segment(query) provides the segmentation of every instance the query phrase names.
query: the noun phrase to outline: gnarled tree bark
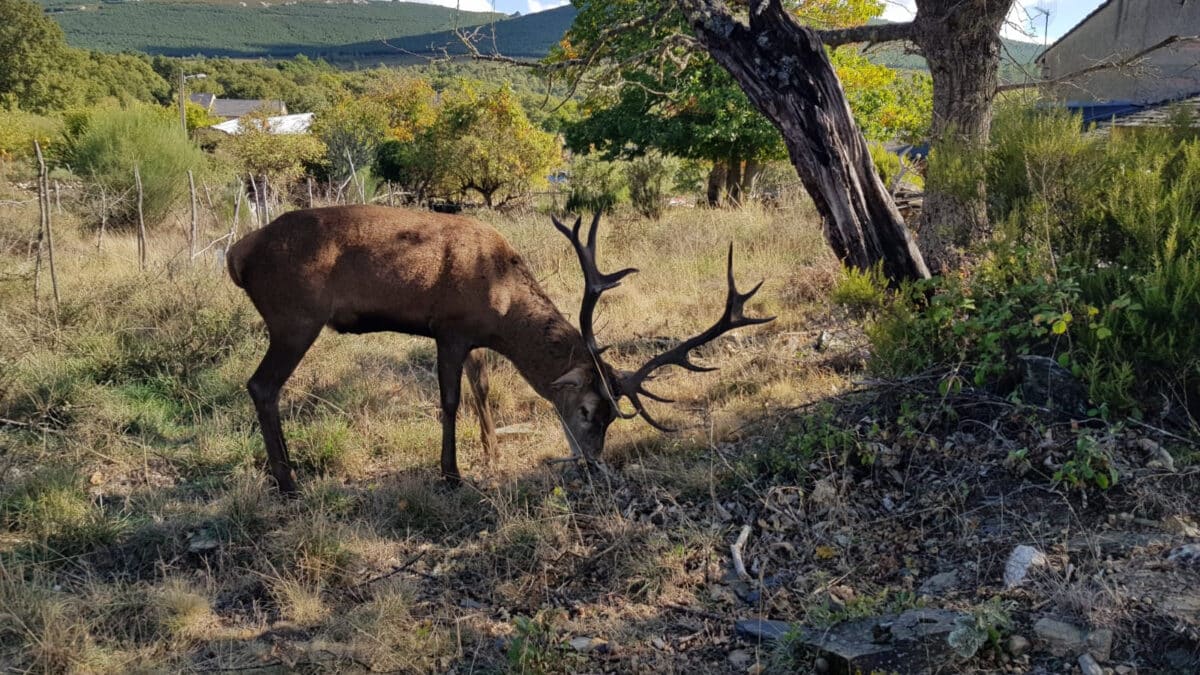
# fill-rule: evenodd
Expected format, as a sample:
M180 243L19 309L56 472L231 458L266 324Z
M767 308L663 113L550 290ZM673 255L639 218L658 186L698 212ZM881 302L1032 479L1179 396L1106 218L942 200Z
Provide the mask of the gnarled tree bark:
M721 0L679 0L697 38L711 56L735 78L753 104L780 129L791 160L824 221L825 235L837 256L849 265L865 269L881 262L885 276L893 280L925 278L930 274L894 203L877 174L864 139L854 121L846 98L819 36L812 30L797 23L784 9L780 0L752 0L748 26L736 20Z
M933 87L933 112L930 137L933 152L955 153L962 162L958 165L967 172L948 183L935 166L927 178L920 228L921 248L934 272L961 267L963 251L973 244L988 240L992 231L988 217L983 161L989 137L994 98L999 86L998 76L1001 52L999 33L1013 0L967 0L965 8L963 0L918 0L918 13L913 23L914 37L929 65Z

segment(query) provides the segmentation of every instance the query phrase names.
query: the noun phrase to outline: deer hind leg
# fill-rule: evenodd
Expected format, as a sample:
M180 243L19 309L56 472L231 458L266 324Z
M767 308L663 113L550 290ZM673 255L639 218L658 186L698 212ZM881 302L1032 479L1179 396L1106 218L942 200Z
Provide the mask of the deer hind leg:
M465 364L467 378L472 394L471 400L473 409L480 424L484 459L489 466L494 466L498 459L497 443L495 426L488 399L489 393L489 382L487 368L483 353L477 349L469 355Z
M466 347L453 342L438 340L437 345L437 366L442 414L442 429L441 470L443 476L450 484L457 484L462 480L457 464L456 447L456 419L460 398L463 367L469 351Z
M282 494L293 494L296 490L296 475L290 464L279 413L279 399L280 391L320 332L320 325L303 330L286 332L272 331L268 349L258 368L247 383L247 388L255 406L266 448L268 469Z

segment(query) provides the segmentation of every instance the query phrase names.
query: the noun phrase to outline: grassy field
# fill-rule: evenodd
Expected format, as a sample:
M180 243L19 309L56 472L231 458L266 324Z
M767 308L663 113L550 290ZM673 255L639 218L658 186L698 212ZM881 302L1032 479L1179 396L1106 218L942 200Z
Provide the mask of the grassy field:
M26 246L33 210L6 212L0 237L4 273L0 288L0 434L0 604L17 623L0 629L0 666L45 670L208 669L266 663L407 671L491 669L505 663L507 651L494 647L561 596L561 558L617 560L620 567L599 580L575 579L589 590L572 629L622 640L656 621L649 598L692 596L718 534L698 527L660 534L618 509L609 488L581 485L579 474L543 467L539 460L567 453L553 413L504 361L495 363L492 385L500 425L524 425L519 433L503 437L500 466L479 467L477 433L470 419L460 424L461 461L473 486L448 491L435 476L439 430L432 341L391 335L321 337L284 393L285 425L305 491L295 502L276 499L262 477L263 450L244 383L266 347L258 316L208 254L191 269L181 260L182 238L164 230L152 235L149 273L138 273L132 236L109 233L102 247L69 216L58 223L56 253L63 303L56 323L43 300L41 313L34 311ZM606 266L637 265L644 272L607 300L598 319L602 340L622 344L620 360L632 363L651 338L701 329L719 314L725 242L735 241L742 282L768 279L753 312L783 315L771 328L722 342L708 357L724 367L718 374L668 377L659 386L682 400L661 416L689 430L666 437L635 421L615 425L608 460L635 479L676 494L703 495L726 471L693 455L771 409L802 403L837 389L839 376L795 362L793 332L835 270L808 211L713 213L688 210L658 224L610 220L602 246ZM570 249L544 216L495 217L496 224L524 254L558 304L569 312L577 306L580 278ZM413 572L371 582L403 563ZM628 594L633 605L613 604L604 597Z
M303 490L294 501L278 497L263 478L263 447L244 384L266 346L260 319L224 273L217 245L188 265L181 217L151 232L148 272L138 271L133 237L111 231L99 246L86 206L67 197L55 221L55 251L62 304L55 316L44 269L39 308L33 298L35 207L27 191L9 190L0 206L0 670L24 672L675 672L718 673L809 672L815 657L789 641L778 647L734 635L734 620L760 615L826 630L840 622L923 606L957 611L981 642L974 658L945 660L946 672L1066 672L1075 662L1037 642L1032 625L1046 616L1116 633L1107 662L1141 672L1194 672L1200 635L1200 567L1176 567L1167 553L1196 537L1198 454L1190 441L1118 427L1091 432L1086 448L1068 426L983 393L939 391L935 381L864 381L861 321L828 298L853 306L855 294L830 257L809 204L722 211L676 209L656 223L616 216L605 221L600 267L637 266L643 271L605 298L596 323L619 365L633 365L663 342L705 328L720 309L724 244L735 241L741 285L767 280L749 311L780 316L776 322L721 339L700 356L721 369L709 374L669 373L655 387L680 402L654 408L660 419L683 430L662 435L639 421L617 422L610 432L604 474L542 462L568 452L552 410L499 358L493 362L492 389L502 433L499 463L481 466L478 434L465 405L458 436L467 486L448 489L435 473L440 433L432 341L395 335L322 335L285 390L281 409ZM552 297L570 316L578 305L581 279L572 252L544 215L482 213L520 249ZM1120 472L1119 484L1102 494L1071 489L1051 479L1054 465L1101 447ZM1025 587L1004 587L1005 558L1017 543L1047 551L1048 562ZM743 530L749 579L731 575L731 544ZM229 225L206 221L205 241L218 238ZM1031 650L1010 649L1009 636L1034 638ZM1160 441L1176 455L1171 471L1163 469ZM955 581L935 592L928 584L951 573Z

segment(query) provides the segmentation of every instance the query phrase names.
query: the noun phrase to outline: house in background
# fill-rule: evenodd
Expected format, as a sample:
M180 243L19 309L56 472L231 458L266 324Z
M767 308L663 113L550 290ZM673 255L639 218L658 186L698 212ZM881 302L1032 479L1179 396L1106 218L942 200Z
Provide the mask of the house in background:
M193 93L188 97L191 102L204 108L211 116L227 120L233 120L255 111L263 111L272 116L283 116L288 115L287 107L282 100L245 99L225 99L209 93Z
M1150 51L1130 65L1086 74L1055 85L1050 90L1053 96L1070 110L1081 113L1086 123L1115 126L1153 126L1167 123L1178 104L1200 105L1200 41L1184 39L1156 49L1152 48L1174 38L1200 36L1200 0L1107 0L1044 51L1037 59L1044 79L1051 81L1065 77L1101 63L1121 62L1141 52Z
M314 113L300 113L288 115L272 116L266 119L268 131L273 134L300 134L308 132L315 117ZM209 128L231 135L240 133L241 129L240 119L231 119L214 125Z

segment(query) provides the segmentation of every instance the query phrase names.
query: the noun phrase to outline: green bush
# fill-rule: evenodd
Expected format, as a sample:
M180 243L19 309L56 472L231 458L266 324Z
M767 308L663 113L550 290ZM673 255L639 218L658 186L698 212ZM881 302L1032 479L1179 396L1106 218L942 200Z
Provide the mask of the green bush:
M570 193L565 207L567 211L578 213L589 212L611 212L627 195L625 179L617 163L602 160L595 156L578 156L571 162Z
M206 163L202 151L185 138L178 125L178 119L163 109L150 106L137 105L124 109L99 110L72 125L75 132L69 139L64 159L78 175L92 176L112 193L126 195L116 216L118 221L136 223L136 200L134 196L134 168L138 166L143 186L143 211L147 227L158 225L188 192L187 171L200 171Z
M1003 108L996 114L986 166L990 213L999 234L987 245L988 259L968 277L945 278L908 286L867 328L874 345L873 369L886 375L903 375L938 368L958 368L978 384L992 386L1013 379L1017 355L1034 354L1055 358L1083 380L1097 409L1120 415L1174 411L1181 421L1200 412L1200 333L1194 329L1200 310L1200 142L1171 129L1116 131L1107 136L1082 134L1078 116L1026 108ZM964 168L965 164L946 160L945 167Z
M629 189L630 200L634 208L644 217L656 220L662 216L668 191L671 187L671 176L675 173L677 162L655 151L653 151L628 162L623 169Z

